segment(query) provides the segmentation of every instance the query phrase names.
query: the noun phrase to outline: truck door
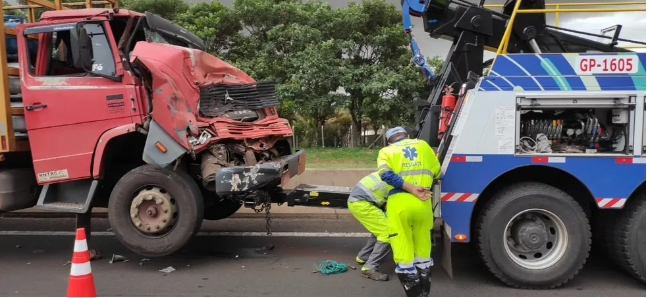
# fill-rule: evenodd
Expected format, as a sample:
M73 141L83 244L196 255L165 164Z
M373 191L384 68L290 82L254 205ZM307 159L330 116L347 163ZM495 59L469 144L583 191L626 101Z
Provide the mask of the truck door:
M131 123L134 110L135 87L118 79L123 73L118 54L117 48L107 22L101 21L83 23L89 37L88 48L92 48L92 68L80 66L77 62L79 43L76 23L67 23L44 25L32 24L19 28L19 63L26 123L34 167L39 184L87 178L91 177L91 166L94 149L102 133L112 128ZM38 54L34 56L25 50L26 35L37 35L39 42Z

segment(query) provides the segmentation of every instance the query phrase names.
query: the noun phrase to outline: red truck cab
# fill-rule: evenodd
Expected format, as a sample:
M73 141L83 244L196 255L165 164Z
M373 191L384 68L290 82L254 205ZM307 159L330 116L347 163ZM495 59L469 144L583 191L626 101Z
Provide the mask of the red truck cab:
M305 169L305 155L301 150L293 153L290 142L292 131L288 121L278 116L275 107L279 104L273 82L257 82L239 69L203 51L204 41L182 27L151 13L141 13L115 8L48 11L42 14L40 22L17 26L20 86L35 181L40 187L37 204L42 209L88 214L93 207L108 207L111 225L120 241L133 251L149 256L166 255L179 249L198 229L203 219L222 219L236 212L243 203L251 207L279 199L282 186ZM38 40L36 51L33 43L27 43L28 39ZM22 200L32 200L26 193Z

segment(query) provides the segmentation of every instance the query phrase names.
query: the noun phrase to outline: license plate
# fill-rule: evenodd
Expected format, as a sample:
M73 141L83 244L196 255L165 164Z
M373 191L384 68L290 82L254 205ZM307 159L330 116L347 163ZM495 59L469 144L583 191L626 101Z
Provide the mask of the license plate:
M578 57L576 70L578 74L630 74L637 73L640 63L638 57L635 55L580 55Z

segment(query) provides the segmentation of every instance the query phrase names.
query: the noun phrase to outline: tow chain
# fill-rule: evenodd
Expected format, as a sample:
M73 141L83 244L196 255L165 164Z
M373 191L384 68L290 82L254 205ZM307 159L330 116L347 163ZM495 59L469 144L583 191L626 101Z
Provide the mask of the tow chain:
M262 192L258 195L262 196L263 201L260 205L261 207L257 209L255 207L251 208L257 213L261 213L259 212L265 211L266 217L266 226L267 236L272 235L271 224L270 210L271 208L271 199L269 195L266 193Z
M267 235L270 236L272 235L271 224L271 219L270 214L271 204L269 195L266 195L265 207L266 217L266 227Z

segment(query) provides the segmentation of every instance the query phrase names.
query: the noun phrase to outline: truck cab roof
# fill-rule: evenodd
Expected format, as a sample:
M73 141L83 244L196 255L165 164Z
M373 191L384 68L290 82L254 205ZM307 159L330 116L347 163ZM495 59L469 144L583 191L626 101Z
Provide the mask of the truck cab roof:
M53 11L46 11L42 13L41 18L41 22L54 21L54 20L83 18L100 14L109 9L101 8L91 8L89 9L70 9ZM117 12L111 11L115 17L139 16L143 16L145 14L134 11L123 9L119 9Z

